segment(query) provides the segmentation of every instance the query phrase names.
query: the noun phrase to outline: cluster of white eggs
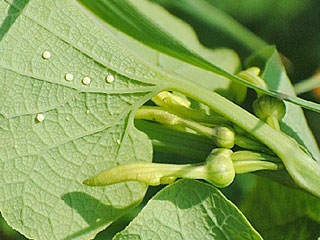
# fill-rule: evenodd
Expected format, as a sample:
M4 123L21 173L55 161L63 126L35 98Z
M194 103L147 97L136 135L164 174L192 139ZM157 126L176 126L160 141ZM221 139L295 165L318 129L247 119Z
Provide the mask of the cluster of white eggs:
M51 52L47 50L42 53L42 58L46 60L49 60L52 56ZM105 79L107 83L111 83L114 82L115 78L114 75L110 74L108 74L105 78ZM69 73L66 73L64 77L65 80L69 82L73 81L74 79L74 78L73 74ZM90 77L87 76L82 79L82 84L86 85L90 85L92 81ZM42 113L38 113L36 117L37 121L40 122L44 121L45 117L46 116ZM68 117L66 117L66 120L68 121L71 119ZM88 110L85 112L88 114L91 112Z
M44 51L42 54L42 58L46 60L50 59L52 56L51 52L49 51ZM114 82L115 78L114 75L110 74L108 74L105 78L105 79L107 83L111 83ZM90 77L87 76L82 79L82 84L86 85L90 85L92 81ZM66 73L64 78L65 78L66 81L70 81L69 82L74 80L74 78L73 74L69 73Z

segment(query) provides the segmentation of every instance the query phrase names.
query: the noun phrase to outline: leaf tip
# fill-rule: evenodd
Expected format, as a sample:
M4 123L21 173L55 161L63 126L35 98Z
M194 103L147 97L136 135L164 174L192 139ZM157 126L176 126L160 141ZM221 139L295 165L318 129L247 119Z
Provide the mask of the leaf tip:
M91 178L89 178L85 180L81 183L84 185L88 186L92 186L92 183Z

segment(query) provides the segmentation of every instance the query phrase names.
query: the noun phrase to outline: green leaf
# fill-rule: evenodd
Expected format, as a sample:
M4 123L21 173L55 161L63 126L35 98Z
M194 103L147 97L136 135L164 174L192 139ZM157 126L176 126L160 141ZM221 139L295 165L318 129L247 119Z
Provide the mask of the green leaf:
M187 24L178 18L173 16L160 6L147 1L133 1L132 3L139 9L148 14L152 19L160 24L162 28L169 32L174 37L181 40L186 46L205 58L213 64L230 73L236 73L241 70L241 64L239 56L233 51L225 48L211 49L205 47L201 45L194 30ZM153 64L161 67L169 71L175 72L185 78L213 91L217 90L226 94L229 93L235 95L230 89L231 81L228 79L219 75L194 66L175 58L169 56L151 48L145 45L122 32L116 29L110 25L106 24L107 28L115 34L118 40L124 44L139 57Z
M196 83L212 91L216 91L225 96L231 100L241 101L238 96L242 95L236 92L241 90L241 87L228 79L219 75L194 66L175 58L169 56L147 46L118 30L109 24L105 24L106 26L117 38L121 42L125 45L138 56L148 62L161 67L168 71L171 71L180 75L187 79ZM131 3L146 13L151 13L150 16L161 25L161 27L167 31L176 38L181 40L188 47L202 56L206 57L211 63L216 65L230 73L235 73L241 70L241 65L240 59L236 53L230 49L220 48L212 50L201 45L194 30L187 24L178 18L173 16L160 6L147 1L135 1ZM190 99L193 104L193 107L198 107L200 106L208 111L208 108L197 102ZM242 90L246 92L245 86Z
M287 240L298 240L315 239L319 239L316 237L318 237L320 233L318 229L319 229L320 225L316 222L308 218L304 217L300 218L298 218L298 219L286 224L273 227L264 232L264 235L265 239L280 240L286 239Z
M263 236L267 239L281 240L312 239L320 235L320 200L306 193L288 188L278 184L260 179L257 183L256 189L249 196L244 202L242 209L246 215ZM249 61L249 65L257 65L264 69L262 76L271 89L285 91L289 94L294 94L294 90L282 64L281 59L277 51L274 47L267 47L254 55ZM316 160L320 161L318 146L308 126L301 108L290 103L286 103L286 114L281 123L281 130L294 138L308 150L313 155ZM309 174L305 172L302 174Z
M241 209L255 227L263 236L266 239L283 240L281 239L291 240L302 239L300 240L311 239L315 239L320 236L320 200L306 193L300 191L285 187L277 183L271 182L260 178L255 189L242 203Z
M270 89L277 91L281 91L289 95L295 96L294 89L282 63L281 58L275 47L266 47L251 57L248 61L250 66L260 66L263 70L262 77L266 82ZM310 130L302 110L299 106L286 102L286 114L281 122L281 130L293 138L310 152L316 160L320 161L320 155L318 146L312 133Z
M226 97L231 100L234 100L237 95L231 85L232 81L224 77L214 73L206 71L200 68L180 61L170 57L162 54L162 56L160 59L160 66L166 67L175 66L176 68L171 70L185 78L198 84L208 89L208 90L215 91ZM205 47L201 47L198 53L207 58L210 62L218 66L226 71L230 73L235 73L239 71L241 66L240 60L237 54L233 51L229 49L224 49L222 48L213 50ZM236 89L240 91L240 87Z
M191 239L195 240L212 239L233 239L236 235L238 240L245 239L262 239L258 233L254 230L246 219L237 208L220 193L217 189L210 185L192 180L182 180L168 186L153 197L139 214L128 226L125 230L117 234L114 238L115 240L130 239Z
M146 191L146 186L135 182L119 184L106 188L90 188L82 185L82 181L102 170L115 165L136 161L152 161L152 142L132 125L135 112L141 105L161 90L166 82L166 77L155 71L120 45L94 20L86 15L71 1L57 0L53 1L33 0L0 0L0 169L0 209L8 224L29 238L42 239L90 239L116 219L141 201ZM104 79L109 73L115 77L114 82L109 83ZM91 78L91 85L84 85L81 81L87 76ZM45 50L51 52L51 58L45 59L41 56ZM68 73L73 74L73 81L66 81L64 76ZM45 120L37 121L38 114L43 114Z
M216 44L220 45L225 46L225 44L232 45L239 44L244 47L251 52L254 52L262 48L268 44L263 40L257 36L248 29L243 26L233 18L225 12L215 7L212 1L204 0L192 1L194 0L179 0L175 1L167 0L154 0L167 8L172 9L176 11L181 12L189 18L191 17L196 20L200 22L208 28L209 28L211 32L218 35L216 39L210 40L216 43L218 38L220 41ZM235 6L237 10L241 9L245 9L243 0L240 2L229 2L226 8L229 10ZM225 0L224 2L219 1L218 4L224 4Z
M186 62L225 77L238 83L240 83L269 95L279 97L279 93L273 91L260 88L218 67L188 48L179 40L174 37L167 31L161 28L159 22L154 23L153 12L142 9L137 10L137 5L133 5L135 1L129 0L120 1L116 0L98 0L94 1L86 0L75 0L85 6L84 11L88 9L94 13L109 24L133 37L151 47ZM318 112L320 112L320 105L297 97L280 94L285 100L299 105L305 108Z

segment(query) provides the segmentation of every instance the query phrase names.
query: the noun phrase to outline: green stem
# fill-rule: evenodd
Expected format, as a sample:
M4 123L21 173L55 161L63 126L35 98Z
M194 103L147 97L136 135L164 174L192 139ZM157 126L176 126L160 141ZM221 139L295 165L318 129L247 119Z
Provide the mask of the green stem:
M196 122L182 118L168 111L167 109L160 107L142 106L137 112L135 118L138 119L150 120L169 125L176 127L180 127L187 128L191 129L213 140L213 142L216 146L228 148L232 148L234 145L234 136L235 138L234 132L231 128L220 126L222 127L218 127L212 128L208 127Z
M218 115L219 114L213 115L207 115L204 110L199 110L191 109L190 106L190 102L187 100L168 92L164 91L165 92L161 92L154 97L153 96L152 101L156 103L158 106L163 107L167 109L171 112L183 118L189 119L194 121L199 122L204 125L212 127L215 126L223 124L226 125L230 124L230 121L229 121L223 117Z
M193 83L185 80L176 78L170 90L178 91L196 100L205 104L221 115L227 118L251 134L267 146L280 157L289 173L296 183L296 184L317 196L320 197L320 165L304 152L296 141L283 133L273 129L265 123L237 105L214 92L212 92Z

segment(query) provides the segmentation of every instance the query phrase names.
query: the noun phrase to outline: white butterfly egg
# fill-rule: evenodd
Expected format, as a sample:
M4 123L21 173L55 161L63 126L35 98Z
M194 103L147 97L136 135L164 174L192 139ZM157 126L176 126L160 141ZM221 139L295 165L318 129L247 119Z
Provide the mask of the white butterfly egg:
M106 80L108 83L112 83L115 79L114 75L110 74L106 76Z
M44 121L45 117L44 114L40 113L38 115L37 113L36 119L40 122Z
M46 59L50 59L51 57L51 52L49 51L44 51L42 55L43 58Z
M84 85L88 85L91 84L91 78L89 77L84 77L82 81L82 82Z
M74 78L72 74L71 73L67 73L65 76L65 80L68 81L72 81Z

